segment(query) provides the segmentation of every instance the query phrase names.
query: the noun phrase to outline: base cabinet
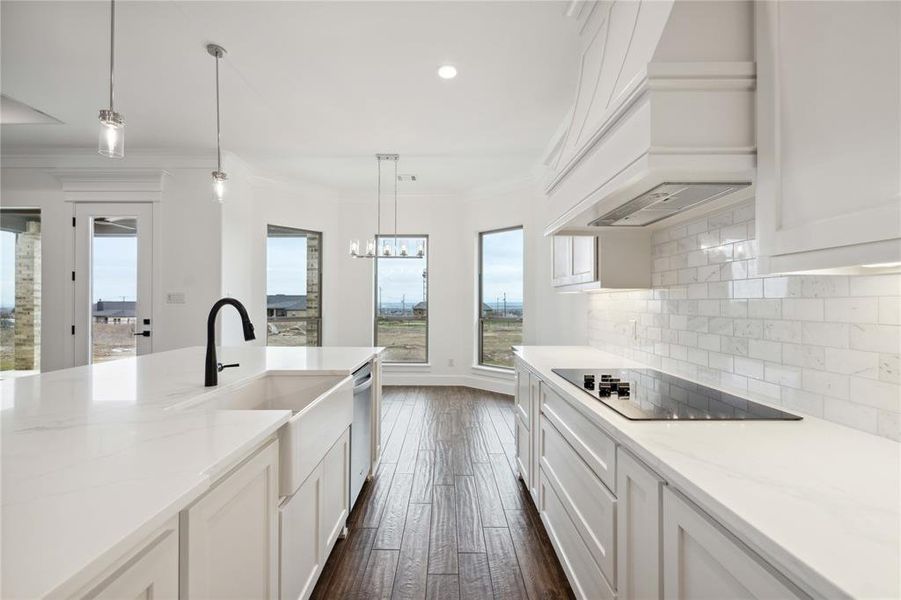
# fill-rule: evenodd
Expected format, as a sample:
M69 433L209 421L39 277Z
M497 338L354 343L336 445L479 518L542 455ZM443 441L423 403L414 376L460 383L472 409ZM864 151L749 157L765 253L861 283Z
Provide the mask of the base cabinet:
M139 551L112 568L110 574L102 577L99 583L92 584L90 590L76 596L100 600L117 600L123 598L143 598L161 600L176 600L178 596L178 570L179 566L178 519L174 518Z
M181 539L184 562L181 569L181 599L235 598L277 598L278 587L278 441L273 441L232 472L193 505L182 512Z
M726 598L765 599L798 597L794 590L758 558L740 546L739 542L691 505L680 494L666 487L663 491L663 535L664 597L668 599Z
M661 511L663 480L647 468L622 447L617 447L617 539L616 548L617 570L617 588L621 598L650 600L662 598Z
M346 430L330 449L323 460L316 466L294 495L284 500L279 508L280 547L280 599L285 600L307 599L312 592L328 556L338 538L344 530L348 514L349 490L349 430Z
M539 504L538 509L543 523L560 562L566 574L573 591L578 598L588 600L611 600L616 597L576 527L571 520L563 503L545 473L541 471L539 477Z

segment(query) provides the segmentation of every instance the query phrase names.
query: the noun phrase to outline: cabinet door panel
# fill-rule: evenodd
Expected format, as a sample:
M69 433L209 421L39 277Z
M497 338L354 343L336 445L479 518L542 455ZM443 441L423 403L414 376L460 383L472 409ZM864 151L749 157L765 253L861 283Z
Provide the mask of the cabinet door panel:
M580 458L550 422L542 418L540 445L540 468L555 491L589 552L608 580L615 588L614 537L616 500L599 479Z
M759 599L794 598L799 596L781 578L758 558L752 555L727 534L670 488L663 488L663 531L664 597L668 599L690 599L755 598Z
M326 556L344 530L349 512L348 506L349 500L349 430L345 430L344 434L335 443L323 460L322 464L323 480L322 523L321 527L322 535L321 545Z
M521 421L519 417L515 418L516 432L516 460L520 476L528 489L531 485L531 455L530 432Z
M597 259L596 252L597 242L595 236L574 236L572 245L573 279L574 283L590 282L596 279L596 273Z
M539 378L533 375L530 379L531 415L530 420L533 425L530 431L530 457L531 463L530 467L531 479L528 489L536 506L538 505L539 497L538 483L539 463L539 445L540 429L538 425L540 420L541 391L543 384Z
M573 236L552 236L552 281L553 285L564 285L571 283L571 279L573 271L572 256Z
M539 512L557 556L566 574L573 591L578 598L589 600L613 600L615 595L584 543L576 528L570 519L563 504L546 477L542 471L539 477L540 495Z
M626 451L618 446L617 451L617 589L622 598L658 599L662 597L661 539L660 535L662 488L664 482Z
M757 212L759 246L764 272L825 268L899 259L895 255L870 254L883 248L901 248L901 244L885 244L901 237L901 84L901 4L896 2L787 0L757 3L758 149ZM862 244L878 244L859 248L849 247Z
M516 413L523 421L528 429L530 426L531 408L530 381L530 372L524 369L517 369L515 374L516 378L516 384L515 403Z
M161 600L176 600L178 596L178 536L177 519L173 519L149 545L128 561L129 565L112 579L101 584L93 591L88 593L85 597L100 600L118 600L124 598L141 598Z
M187 539L187 570L183 598L273 598L277 597L278 550L278 442L274 441L228 475L185 512Z
M322 482L323 470L319 465L308 477L293 496L280 508L280 530L281 600L295 600L309 597L314 587L325 558L321 551Z

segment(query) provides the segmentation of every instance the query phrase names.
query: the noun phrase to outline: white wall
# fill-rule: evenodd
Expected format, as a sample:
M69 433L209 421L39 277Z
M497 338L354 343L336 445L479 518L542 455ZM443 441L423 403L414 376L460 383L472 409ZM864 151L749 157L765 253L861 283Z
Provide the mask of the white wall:
M73 366L73 338L71 331L74 296L70 273L74 243L71 221L74 211L73 203L66 201L61 178L75 174L95 176L99 179L123 179L166 171L164 186L153 209L155 236L153 294L153 350L158 351L204 343L206 315L211 304L219 296L220 284L220 206L210 201L208 180L212 162L194 157L157 157L132 153L122 161L111 161L85 151L81 154L16 157L4 156L0 187L0 205L11 208L34 207L42 210L42 369L46 371ZM165 304L168 291L185 293L185 304ZM114 202L117 198L106 193L97 196Z

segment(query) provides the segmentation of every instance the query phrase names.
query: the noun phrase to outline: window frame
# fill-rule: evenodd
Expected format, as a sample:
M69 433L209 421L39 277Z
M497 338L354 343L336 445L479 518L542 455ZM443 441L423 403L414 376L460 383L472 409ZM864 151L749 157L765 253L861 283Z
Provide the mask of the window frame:
M315 235L319 236L319 243L318 274L317 281L319 292L319 302L318 317L305 317L304 320L309 321L314 321L317 329L317 339L318 343L316 345L292 346L295 347L322 347L323 345L323 286L323 265L324 245L325 237L323 232L291 226L279 225L271 223L267 223L266 228L266 238L267 242L266 257L266 268L268 272L269 260L268 241L270 238L270 228L277 228L285 230L290 230L306 236ZM268 325L269 321L268 310L268 299L269 291L267 283L264 295L266 311L266 322L267 326L266 337L266 347L270 347L268 343L269 339ZM282 236L271 236L274 237L292 237L288 235Z
M428 306L431 290L429 269L430 265L430 240L428 234L394 234L375 235L376 250L380 249L379 242L384 239L400 239L421 238L425 240L425 268L427 273L426 286L426 296L424 300L427 306L425 329L425 357L423 361L413 361L393 362L385 360L382 364L391 365L414 365L418 366L429 365L430 351L430 320L431 310ZM379 286L378 271L378 262L384 258L376 255L374 259L373 296L373 345L378 347L378 290ZM384 260L411 260L409 259L398 259L385 257Z
M523 232L523 263L525 263L525 234L523 225L516 225L479 232L478 245L478 261L477 265L478 295L476 309L477 346L476 351L477 367L514 371L514 366L508 367L484 363L484 336L482 307L484 303L483 292L484 276L483 272L484 258L484 239L486 235L495 234L519 230ZM523 320L524 318L524 301L523 303ZM523 289L525 286L525 281L523 281Z

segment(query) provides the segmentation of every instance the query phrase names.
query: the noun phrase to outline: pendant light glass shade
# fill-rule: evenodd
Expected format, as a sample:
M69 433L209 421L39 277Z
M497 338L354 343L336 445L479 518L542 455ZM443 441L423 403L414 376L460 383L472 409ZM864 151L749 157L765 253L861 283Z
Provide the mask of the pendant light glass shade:
M109 158L124 158L125 136L125 122L121 115L111 110L104 109L100 111L100 127L98 143L98 153Z
M213 171L212 173L213 189L213 199L220 203L224 202L226 190L227 174L220 171Z
M98 140L98 153L109 158L123 158L125 141L125 121L123 115L115 111L114 106L115 23L115 0L111 0L110 5L110 64L109 87L109 108L99 110L100 130Z

